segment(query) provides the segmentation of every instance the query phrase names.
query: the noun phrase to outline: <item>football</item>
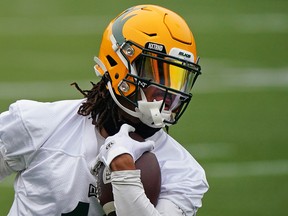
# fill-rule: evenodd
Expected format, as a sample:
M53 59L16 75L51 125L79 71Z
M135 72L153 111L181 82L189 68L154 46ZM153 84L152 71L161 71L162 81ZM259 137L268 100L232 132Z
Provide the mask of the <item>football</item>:
M161 182L161 173L159 164L157 159L155 155L151 152L145 152L135 163L136 168L141 170L141 181L143 185L145 193L147 197L154 206L156 206L160 192ZM110 170L106 167L103 163L99 169L99 172L97 176L97 184L99 193L98 198L102 207L107 215L111 216L116 215L113 203L113 199L112 186L110 182L111 180L111 175ZM137 134L133 133L128 134L134 139L138 141L144 141L144 139Z

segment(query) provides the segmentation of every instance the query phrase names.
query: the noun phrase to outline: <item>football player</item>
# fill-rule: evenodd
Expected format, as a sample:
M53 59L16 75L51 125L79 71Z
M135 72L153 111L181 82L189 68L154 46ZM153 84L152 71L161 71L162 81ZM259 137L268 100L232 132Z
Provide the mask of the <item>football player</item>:
M139 5L126 10L112 20L104 32L98 57L94 59L96 63L94 69L101 80L89 90L82 90L76 86L86 98L77 100L66 100L49 103L26 100L21 100L12 104L9 110L0 114L0 180L14 172L17 173L14 186L15 196L9 215L86 215L101 216L110 212L102 208L97 199L97 186L94 174L97 161L103 162L111 171L111 183L113 188L114 204L113 208L118 216L137 215L174 215L194 215L202 205L201 201L208 188L204 170L187 150L162 129L177 123L187 107L192 97L191 89L200 73L194 38L187 24L179 15L165 8L153 5ZM151 151L156 155L161 171L161 186L157 206L152 204L145 194L139 172L135 167L135 162L145 151ZM134 140L128 134L132 130L145 139L144 143Z

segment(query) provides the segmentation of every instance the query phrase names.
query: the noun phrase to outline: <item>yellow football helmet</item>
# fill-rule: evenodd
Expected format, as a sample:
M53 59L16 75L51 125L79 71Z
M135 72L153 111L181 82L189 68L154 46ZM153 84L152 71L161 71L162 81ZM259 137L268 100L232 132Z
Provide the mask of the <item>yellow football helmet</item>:
M187 24L180 16L173 12L160 6L150 5L139 5L126 10L112 20L104 32L100 49L99 56L94 58L96 64L94 67L96 74L107 78L107 86L113 99L117 105L129 114L140 119L142 122L151 127L158 128L167 125L175 124L183 113L191 99L192 95L190 91L200 71L194 38ZM134 109L129 108L118 100L119 97L123 97L133 105Z

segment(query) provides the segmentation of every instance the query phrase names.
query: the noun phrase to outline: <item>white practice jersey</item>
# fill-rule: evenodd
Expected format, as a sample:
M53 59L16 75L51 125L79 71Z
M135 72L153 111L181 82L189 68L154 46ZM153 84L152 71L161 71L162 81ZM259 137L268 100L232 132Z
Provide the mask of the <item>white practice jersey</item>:
M15 198L9 214L11 216L31 215L35 216L76 215L103 216L104 214L95 196L95 179L90 172L100 147L104 143L104 139L95 129L91 118L78 115L77 112L83 100L69 100L50 103L43 103L25 100L21 100L11 105L9 111L0 114L0 166L2 161L12 170L18 172L14 185L15 193ZM201 206L201 200L208 187L204 171L191 155L176 141L161 130L148 139L154 140L156 145L153 151L157 156L161 169L162 181L160 199L170 200L175 204L187 215ZM8 174L0 167L0 181Z

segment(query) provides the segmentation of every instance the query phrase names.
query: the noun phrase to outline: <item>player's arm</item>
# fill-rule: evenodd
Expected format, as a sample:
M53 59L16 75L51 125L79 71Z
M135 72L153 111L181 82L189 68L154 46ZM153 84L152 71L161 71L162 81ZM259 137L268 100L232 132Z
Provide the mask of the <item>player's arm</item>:
M177 206L169 200L160 199L155 209L154 205L150 201L145 194L143 186L141 182L140 175L140 170L135 170L135 165L132 157L128 154L124 154L117 157L112 161L110 166L112 171L112 181L111 181L113 189L114 201L117 211L117 216L132 215L145 216L149 215L154 216L166 216L170 215L177 216L184 216L183 211Z
M135 165L135 161L146 151L152 150L155 144L150 142L139 142L129 138L128 132L133 131L133 127L124 124L116 135L107 138L104 145L101 148L98 157L106 166L110 168L112 172L111 177L111 182L113 190L114 201L116 209L117 216L138 215L139 216L164 216L168 215L179 216L183 216L183 212L169 200L159 200L156 209L147 197L144 191L143 185L140 178L140 170L136 170Z

